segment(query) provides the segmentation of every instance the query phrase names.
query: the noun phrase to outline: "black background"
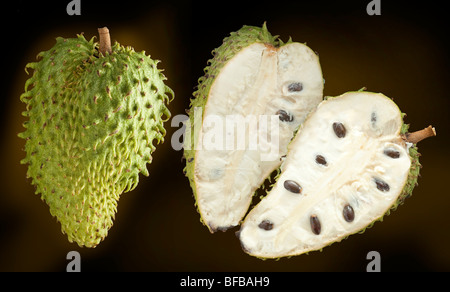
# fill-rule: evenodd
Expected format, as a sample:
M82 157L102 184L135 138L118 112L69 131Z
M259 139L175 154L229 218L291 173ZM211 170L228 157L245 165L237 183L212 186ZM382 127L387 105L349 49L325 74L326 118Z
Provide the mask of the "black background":
M449 102L448 89L450 60L446 8L442 2L392 1L382 0L381 16L367 16L366 6L370 1L173 1L81 1L81 16L68 16L66 12L68 1L20 1L2 5L2 60L0 133L0 271L66 271L66 254L73 249L81 254L82 271L184 271L188 272L217 271L237 272L282 271L365 271L368 261L365 256L373 249L381 254L381 271L449 271L450 194L447 181L449 177ZM74 37L83 31L87 39L97 35L97 27L108 26L113 41L132 46L139 51L144 50L154 58L163 61L157 66L164 69L168 84L175 92L175 98L169 107L173 116L185 113L192 93L214 48L219 47L224 37L246 25L260 26L266 21L270 32L286 41L290 36L295 41L304 42L319 54L325 81L324 95L333 96L365 87L370 91L381 92L394 99L402 111L407 113L406 122L411 124L411 130L418 130L431 124L437 128L438 137L419 143L423 167L418 186L404 205L361 235L354 235L319 252L277 260L261 260L249 256L242 251L234 229L224 233L210 234L200 221L189 184L182 172L184 165L181 151L173 151L170 142L171 136L178 128L166 123L167 133L165 142L157 147L152 164L148 166L150 177L141 177L139 185L133 192L121 195L114 225L107 238L96 249L80 248L61 233L59 223L49 214L47 205L41 201L26 175L26 166L19 163L24 156L24 141L16 136L23 131L24 118L20 113L26 109L19 99L27 77L23 67L34 60L37 54L52 47L57 36Z

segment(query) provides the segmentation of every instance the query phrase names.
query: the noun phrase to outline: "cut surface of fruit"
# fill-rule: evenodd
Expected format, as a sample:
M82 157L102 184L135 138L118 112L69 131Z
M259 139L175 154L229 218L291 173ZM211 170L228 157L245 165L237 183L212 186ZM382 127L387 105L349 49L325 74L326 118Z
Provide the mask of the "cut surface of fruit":
M244 250L251 255L264 258L276 258L300 254L324 247L362 230L380 218L400 202L406 185L415 184L418 175L410 175L411 170L420 164L410 154L410 148L416 148L410 143L406 143L402 136L403 123L402 114L397 106L392 100L381 94L365 92L351 92L323 101L300 128L299 132L290 145L287 157L281 167L281 172L269 193L247 216L238 234ZM260 227L263 221L265 226L271 225L270 230Z
M323 81L321 70L317 55L308 47L299 43L288 43L279 47L263 42L256 42L242 49L223 66L210 88L202 118L202 125L199 131L195 152L193 178L197 204L202 220L212 232L238 225L247 211L254 193L264 181L281 163L280 157L286 153L288 144L291 140L295 131L304 120L308 113L322 101Z

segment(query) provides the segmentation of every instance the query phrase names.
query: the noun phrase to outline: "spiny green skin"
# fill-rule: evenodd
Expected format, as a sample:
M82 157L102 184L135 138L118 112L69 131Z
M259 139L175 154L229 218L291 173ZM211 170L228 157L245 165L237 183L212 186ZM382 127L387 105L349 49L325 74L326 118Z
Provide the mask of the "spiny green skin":
M392 206L391 210L395 210L399 205L403 204L405 199L411 196L413 191L414 187L418 185L417 181L420 174L421 165L419 159L420 153L418 152L418 148L416 144L414 144L410 147L409 152L411 159L410 173L409 173L407 181L397 201L396 205ZM402 127L401 134L404 135L408 132L409 124L403 124Z
M248 26L244 26L239 30L230 34L230 36L225 38L222 45L212 51L213 59L208 61L208 66L204 69L205 75L199 78L198 83L197 90L193 93L194 99L191 99L189 114L189 120L192 128L191 135L191 145L188 145L190 150L186 150L185 146L184 156L186 160L186 165L184 172L188 178L195 197L197 199L196 188L194 177L195 153L195 146L198 140L193 130L194 124L194 108L198 107L202 108L202 118L204 113L205 107L211 86L225 64L244 48L255 43L263 43L278 47L285 44L276 36L272 36L264 23L262 27ZM290 39L286 44L292 42Z
M120 194L133 189L137 186L140 172L148 177L146 163L151 163L154 141L161 143L166 132L162 124L171 117L167 105L173 96L173 91L164 84L165 77L156 67L157 63L143 52L139 53L115 43L110 54L103 55L98 53L98 44L80 35L72 39L57 38L53 48L38 55L41 60L26 66L34 70L32 77L26 82L25 91L20 97L28 109L22 114L30 119L24 123L26 131L18 135L26 140L25 148L26 156L20 163L29 164L27 175L50 208L50 212L61 224L62 232L66 233L70 242L76 241L80 246L94 247L107 236L108 229L112 226Z

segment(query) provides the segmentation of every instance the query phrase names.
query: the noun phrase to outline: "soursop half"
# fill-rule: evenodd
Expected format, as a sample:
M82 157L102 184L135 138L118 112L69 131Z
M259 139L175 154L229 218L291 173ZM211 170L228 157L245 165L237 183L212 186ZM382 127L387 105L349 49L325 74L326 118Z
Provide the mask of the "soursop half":
M164 82L165 78L157 66L158 61L153 60L143 52L135 52L133 48L123 46L116 42L111 48L108 28L99 29L100 43L94 42L94 37L88 42L82 34L75 38L57 38L54 46L49 50L38 54L39 61L29 64L25 67L34 71L32 77L26 81L25 91L20 98L27 105L24 114L28 119L24 124L26 131L18 135L26 140L25 148L26 158L21 162L28 165L28 176L43 200L49 205L51 214L61 223L62 232L66 234L70 242L76 241L80 246L94 247L105 237L113 223L120 194L135 189L139 180L139 173L148 176L146 164L151 162L156 143L161 143L166 132L162 124L171 117L167 106L174 93Z
M280 158L287 152L287 146L299 125L303 122L309 112L323 100L323 79L318 57L308 46L289 40L286 44L276 36L271 35L264 23L263 27L245 26L225 39L220 47L213 51L214 58L210 60L205 70L205 75L199 79L198 87L191 102L188 124L186 128L184 156L187 162L185 171L193 190L201 220L212 232L223 230L238 225L248 210L253 195L265 180L281 163Z
M403 121L403 114L392 100L381 94L360 91L347 93L340 96L323 101L302 125L298 133L289 146L289 150L276 182L266 197L252 209L245 219L238 234L243 248L246 252L254 256L264 258L276 258L301 254L328 246L368 227L402 203L411 194L416 183L420 168L416 143L424 138L436 135L433 127L414 133L408 133L408 126Z

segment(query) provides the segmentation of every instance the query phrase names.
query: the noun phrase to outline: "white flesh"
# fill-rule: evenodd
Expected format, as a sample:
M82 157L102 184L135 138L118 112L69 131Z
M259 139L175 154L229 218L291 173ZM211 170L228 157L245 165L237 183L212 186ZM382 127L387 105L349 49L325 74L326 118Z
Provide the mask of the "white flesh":
M290 145L288 154L277 182L267 196L249 213L242 226L239 235L243 248L250 254L260 257L275 258L298 254L322 248L361 230L377 219L383 216L396 201L406 182L411 162L407 147L400 137L402 122L401 113L396 105L384 95L364 92L352 92L323 102L305 123ZM293 180L303 188L300 194L290 193L284 186L285 180ZM334 122L341 122L346 128L346 137L338 138L332 127ZM343 210L348 203L354 209L354 221L348 222L344 219ZM317 216L322 229L318 235L313 232L310 221L312 215ZM389 185L389 191L382 191L377 188L375 178ZM268 220L274 225L270 231L258 227L263 220ZM395 149L400 155L397 159L384 154L385 149ZM316 155L322 155L327 161L327 165L317 164Z
M223 229L238 225L247 211L254 193L275 168L281 164L280 157L284 155L295 130L304 120L307 114L321 102L323 97L323 79L318 58L313 51L303 44L293 43L278 48L260 43L256 43L242 50L226 64L211 87L203 118L203 123L199 136L195 158L195 179L198 207L203 220L211 230ZM274 115L281 109L293 116L293 122L281 122L276 115L274 120L278 121L279 139L273 139L264 145L267 151L251 143L251 135L258 132L257 128L249 129L250 123L238 123L237 129L245 131L245 141L237 147L237 135L231 136L229 126L222 136L216 125L233 115L244 119L252 117L258 120L261 115ZM289 84L301 82L303 89L297 92L288 91ZM259 132L269 138L274 129L269 127L266 131ZM269 159L264 155L276 149L276 155ZM216 119L216 123L205 123L212 118ZM226 148L226 139L233 147ZM224 143L217 143L220 139Z

